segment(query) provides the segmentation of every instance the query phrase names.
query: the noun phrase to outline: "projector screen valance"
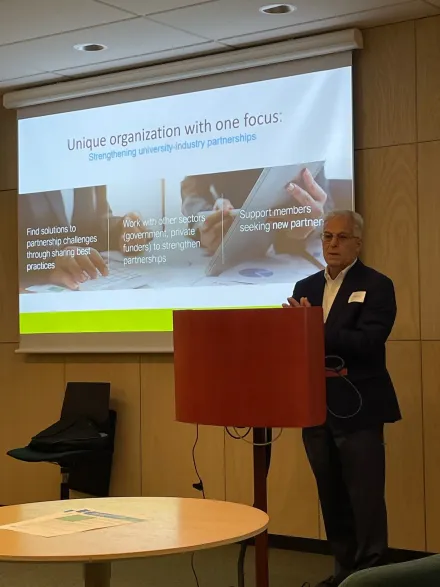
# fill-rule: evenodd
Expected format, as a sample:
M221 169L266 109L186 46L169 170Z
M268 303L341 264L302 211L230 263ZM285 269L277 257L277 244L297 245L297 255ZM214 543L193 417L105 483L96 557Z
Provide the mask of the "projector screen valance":
M324 267L320 241L324 213L335 208L353 208L352 54L346 53L246 70L27 108L19 112L19 255L21 351L29 352L156 352L172 350L172 310L182 308L278 307L291 292L296 281Z

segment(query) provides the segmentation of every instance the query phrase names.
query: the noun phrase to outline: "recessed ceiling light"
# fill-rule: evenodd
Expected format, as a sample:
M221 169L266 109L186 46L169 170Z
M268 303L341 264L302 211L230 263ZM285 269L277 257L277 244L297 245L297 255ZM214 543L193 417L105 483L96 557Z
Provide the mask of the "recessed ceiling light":
M89 43L87 44L79 44L74 46L74 49L79 51L90 52L95 52L102 51L107 49L107 46L106 46L102 44L93 43Z
M291 13L296 10L296 6L290 4L286 4L274 4L263 6L259 9L262 14L269 15L282 15Z

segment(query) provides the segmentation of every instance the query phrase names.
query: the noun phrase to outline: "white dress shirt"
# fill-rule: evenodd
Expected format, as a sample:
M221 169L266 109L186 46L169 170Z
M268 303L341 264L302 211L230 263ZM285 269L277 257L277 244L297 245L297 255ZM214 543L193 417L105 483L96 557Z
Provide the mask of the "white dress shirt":
M332 306L342 284L345 277L349 270L353 267L357 260L357 258L352 264L339 273L335 279L332 279L328 271L328 268L325 269L325 278L326 282L324 290L323 301L322 307L323 305L324 322L326 322Z

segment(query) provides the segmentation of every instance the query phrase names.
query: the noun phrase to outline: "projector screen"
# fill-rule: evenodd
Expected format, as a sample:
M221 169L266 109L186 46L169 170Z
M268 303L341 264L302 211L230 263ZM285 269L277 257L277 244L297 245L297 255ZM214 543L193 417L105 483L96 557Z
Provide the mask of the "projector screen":
M345 64L306 72L292 72L292 64L284 64L275 75L263 67L253 73L255 81L237 82L236 76L213 76L202 90L199 83L164 84L161 90L170 94L125 97L117 103L99 106L76 102L62 112L22 115L19 121L19 256L21 348L28 352L172 351L172 309L239 308L279 306L291 292L296 281L324 268L320 238L324 213L334 209L353 208L352 77L351 56L344 55Z

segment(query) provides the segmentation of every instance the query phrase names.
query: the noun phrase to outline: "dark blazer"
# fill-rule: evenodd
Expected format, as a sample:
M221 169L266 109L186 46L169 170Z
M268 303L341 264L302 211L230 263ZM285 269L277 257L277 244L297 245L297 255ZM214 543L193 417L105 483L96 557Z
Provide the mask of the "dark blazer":
M343 359L348 370L348 379L355 385L362 397L362 408L356 416L349 417L357 411L360 403L356 392L347 382L340 378L327 378L327 404L330 411L346 418L336 418L328 412L328 421L341 428L359 429L401 419L401 414L393 385L386 367L386 355L385 344L391 332L396 316L396 303L393 283L389 278L358 261L348 272L334 301L325 325L325 346L326 356L337 356ZM322 306L325 283L324 270L296 283L293 295L298 302L301 297L307 297L312 306ZM349 302L350 295L355 292L366 292L364 302ZM332 366L332 360L327 359L327 366Z
M67 236L97 236L97 242L90 245L99 251L107 250L110 240L110 249L119 251L119 240L122 230L122 218L113 216L107 200L105 189L98 187L94 189L88 188L78 188L74 190L74 204L71 224L76 226L76 233ZM61 191L51 191L38 193L22 194L18 196L20 278L26 281L26 244L28 240L33 240L39 237L27 236L27 229L33 229L68 225Z

